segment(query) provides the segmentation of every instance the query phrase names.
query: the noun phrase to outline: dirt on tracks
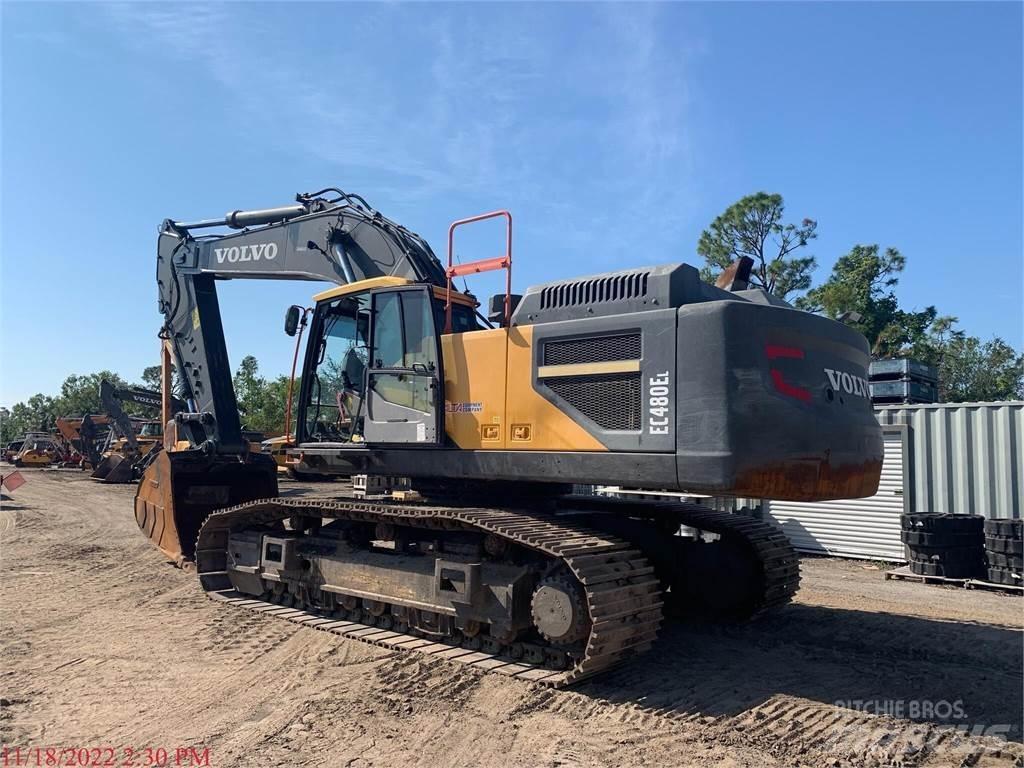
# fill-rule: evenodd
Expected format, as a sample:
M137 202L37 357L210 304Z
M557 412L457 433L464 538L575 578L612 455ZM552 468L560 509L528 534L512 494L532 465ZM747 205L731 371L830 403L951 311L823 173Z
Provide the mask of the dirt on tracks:
M7 747L112 748L121 762L126 749L166 749L168 765L190 765L189 746L215 766L281 765L368 766L724 766L1022 765L1022 632L1024 600L1012 596L883 581L881 570L869 563L805 558L802 587L795 604L767 619L742 627L669 625L652 652L631 664L569 690L553 690L414 655L404 655L215 603L203 596L193 576L169 566L138 532L131 513L134 486L98 485L77 472L23 471L28 482L0 504L0 736ZM329 493L330 485L281 484L289 495Z

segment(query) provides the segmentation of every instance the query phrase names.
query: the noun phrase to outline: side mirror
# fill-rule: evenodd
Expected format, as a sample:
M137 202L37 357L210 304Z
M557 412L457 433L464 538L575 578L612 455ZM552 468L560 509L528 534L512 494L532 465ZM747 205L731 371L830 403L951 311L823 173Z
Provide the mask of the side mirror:
M295 305L291 305L286 312L285 323L285 333L289 336L295 336L301 318L304 311L302 307Z

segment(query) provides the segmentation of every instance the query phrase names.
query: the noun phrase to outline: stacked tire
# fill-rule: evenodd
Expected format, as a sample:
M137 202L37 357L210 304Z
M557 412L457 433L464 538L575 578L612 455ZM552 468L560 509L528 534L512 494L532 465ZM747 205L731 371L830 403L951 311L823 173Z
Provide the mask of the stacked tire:
M1024 521L1016 518L1006 520L986 520L984 526L985 541L986 581L997 584L1021 586L1024 572Z
M902 539L909 553L909 566L912 573L924 576L958 579L980 578L985 574L985 541L984 520L983 516L931 513L902 515Z

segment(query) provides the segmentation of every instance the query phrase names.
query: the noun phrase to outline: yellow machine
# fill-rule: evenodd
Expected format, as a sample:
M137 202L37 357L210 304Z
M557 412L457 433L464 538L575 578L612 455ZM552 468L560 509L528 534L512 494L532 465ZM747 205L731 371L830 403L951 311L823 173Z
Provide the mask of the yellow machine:
M288 453L288 449L294 447L294 440L286 436L279 436L265 440L261 443L260 450L263 454L269 455L274 461L277 466L278 473L288 473L289 468Z
M686 264L646 267L534 286L521 295L511 293L512 218L505 210L456 222L449 229L447 266L440 262L423 239L372 209L361 197L332 188L297 197L297 204L191 223L164 221L159 240L157 272L165 337L184 376L190 408L173 416L167 447L147 468L136 497L135 516L142 531L173 561L196 568L202 588L216 598L259 611L280 603L282 616L393 647L436 653L505 674L562 686L595 674L650 647L667 604L743 619L788 603L800 583L796 556L782 533L765 522L687 504L655 504L572 495L575 484L606 484L704 494L808 501L867 496L877 489L882 459L881 433L864 386L869 355L865 338L842 324L797 310L748 284L750 260L740 260L712 287ZM409 479L425 503L354 499L341 490L310 496L278 496L275 443L255 454L241 432L217 298L217 279L322 279L338 286L317 294L303 364L293 445L283 451L305 471L323 476ZM503 256L454 265L455 228L491 217L507 224ZM455 290L454 278L492 269L506 270L506 291L492 299L484 318L473 295ZM285 332L294 336L307 311L297 305L286 313ZM195 231L216 226L239 231L197 236Z
M63 452L54 437L48 436L26 438L20 450L14 457L12 463L18 467L42 468L47 467L62 460Z

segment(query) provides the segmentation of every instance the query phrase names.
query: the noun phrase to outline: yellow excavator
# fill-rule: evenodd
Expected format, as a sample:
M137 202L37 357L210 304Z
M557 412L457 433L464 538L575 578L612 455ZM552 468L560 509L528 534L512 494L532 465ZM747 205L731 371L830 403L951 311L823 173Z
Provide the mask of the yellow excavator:
M865 384L869 355L865 338L843 324L796 309L749 283L750 259L740 259L712 286L687 264L640 267L512 290L512 217L504 210L452 223L445 265L422 238L381 214L360 196L329 188L296 196L295 204L194 222L164 221L158 238L157 275L163 330L183 380L187 409L168 417L164 449L146 469L136 496L135 515L142 532L170 559L197 572L202 589L218 600L393 648L443 657L480 669L560 686L594 675L649 648L668 608L742 620L788 603L799 583L798 561L785 536L766 522L693 504L639 502L573 494L575 484L605 484L713 495L809 501L870 496L878 488L883 446ZM295 279L335 283L315 296L289 457L308 474L408 479L423 501L354 498L341 482L314 496L278 496L276 463L242 438L215 286L226 279ZM504 221L505 251L481 262L452 263L456 230L491 217ZM473 295L455 289L453 279L489 270L505 270L506 291L490 300L485 317ZM306 315L302 307L288 309L284 330L292 336Z

